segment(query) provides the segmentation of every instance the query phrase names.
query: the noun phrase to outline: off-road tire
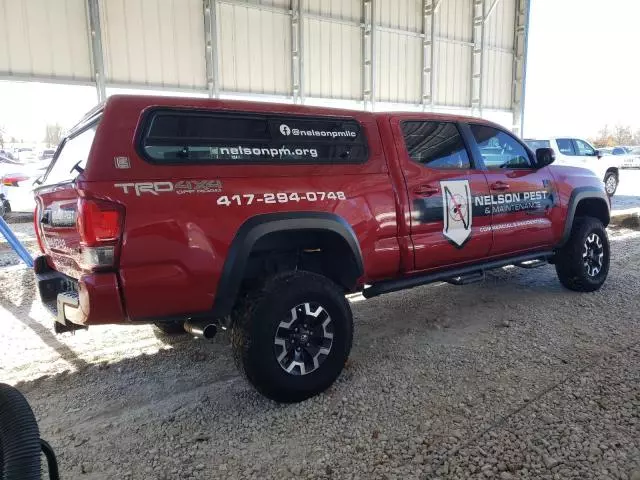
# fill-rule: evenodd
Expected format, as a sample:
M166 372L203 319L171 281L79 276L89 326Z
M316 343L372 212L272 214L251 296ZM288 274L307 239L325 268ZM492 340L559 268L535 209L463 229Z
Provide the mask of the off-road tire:
M11 212L11 207L9 202L5 199L0 199L0 218L6 218Z
M592 292L600 289L608 275L610 259L610 248L606 230L600 220L592 217L577 217L574 221L569 239L565 245L556 252L555 259L556 272L562 285L571 290L581 292ZM587 240L592 234L596 234L600 239L603 249L602 267L597 275L591 276L587 272L583 257Z
M604 178L605 190L608 196L610 197L614 195L617 189L619 182L619 178L617 173L610 171L606 173Z
M277 275L266 280L262 287L253 290L245 296L234 314L231 339L235 362L252 385L265 396L275 401L287 403L303 401L322 392L332 385L340 374L350 353L353 335L353 323L351 310L342 290L333 282L325 277L308 271L295 271ZM329 353L318 367L306 374L295 375L286 371L279 362L274 345L274 339L281 324L295 307L310 302L321 305L330 317L333 331L333 339Z
M0 384L0 479L11 480L39 480L41 476L41 447L38 426L32 410L25 398L19 391L8 385Z

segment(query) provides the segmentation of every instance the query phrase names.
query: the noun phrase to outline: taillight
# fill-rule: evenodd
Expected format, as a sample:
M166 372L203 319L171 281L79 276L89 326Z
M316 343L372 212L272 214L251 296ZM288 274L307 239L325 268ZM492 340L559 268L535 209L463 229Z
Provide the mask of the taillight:
M34 211L34 219L33 217L34 229L38 245L41 252L45 253L43 242L42 235L39 225L40 215L40 208L39 203L36 203L36 207Z
M3 177L2 178L2 183L4 186L8 186L17 187L19 182L23 181L28 180L29 176L19 175L7 175Z
M120 205L110 202L101 200L81 198L78 202L78 208L77 227L80 235L81 243L82 264L84 268L110 267L115 265L116 255L122 232L123 210Z

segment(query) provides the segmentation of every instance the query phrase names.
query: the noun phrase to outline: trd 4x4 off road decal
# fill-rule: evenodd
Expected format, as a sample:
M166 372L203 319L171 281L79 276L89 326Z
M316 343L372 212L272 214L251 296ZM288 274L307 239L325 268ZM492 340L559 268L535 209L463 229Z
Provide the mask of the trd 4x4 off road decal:
M443 232L444 236L453 242L456 246L460 247L467 241L471 234L472 216L472 208L470 188L467 180L459 181L440 181L443 198Z
M117 183L113 186L122 190L124 194L135 193L136 196L141 196L145 194L149 194L157 196L164 193L175 193L179 195L187 194L218 193L222 191L222 182L219 180L182 180L175 182L166 181L154 182L145 182Z

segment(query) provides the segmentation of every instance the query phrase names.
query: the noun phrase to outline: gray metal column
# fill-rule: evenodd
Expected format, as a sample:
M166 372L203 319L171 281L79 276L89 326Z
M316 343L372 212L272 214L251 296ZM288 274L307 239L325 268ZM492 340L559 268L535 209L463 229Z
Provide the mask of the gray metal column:
M426 110L427 106L431 110L433 110L435 95L434 87L435 83L434 73L435 35L435 4L434 0L423 0L422 5L423 17L422 40L422 93L421 97L422 109Z
M219 98L218 54L217 21L217 0L203 0L203 8L205 43L205 60L207 87L209 98Z
M102 45L100 19L99 0L87 0L87 10L90 39L90 48L92 64L92 74L95 80L98 99L100 103L106 100L106 84L104 68L104 58Z
M302 22L302 0L290 0L291 22L291 57L292 95L294 103L304 103L303 82L303 62L302 53L303 49Z
M530 0L517 0L516 6L515 23L515 28L513 60L513 89L512 100L513 122L513 131L522 137L524 134L524 110L526 83L526 67L528 40L529 16Z
M484 0L473 0L473 22L472 26L473 30L473 40L471 70L471 85L470 89L471 95L471 115L482 116L482 102L484 50Z
M374 19L374 0L363 0L362 8L363 30L362 61L362 71L363 103L364 109L373 111L375 104L375 43L374 32L375 28Z

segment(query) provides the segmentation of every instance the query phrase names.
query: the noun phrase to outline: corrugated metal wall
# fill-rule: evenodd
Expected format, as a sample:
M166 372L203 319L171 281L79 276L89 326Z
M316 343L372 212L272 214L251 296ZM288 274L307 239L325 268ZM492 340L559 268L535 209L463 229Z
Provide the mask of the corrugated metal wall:
M485 48L483 69L484 73L483 88L483 103L487 108L504 109L511 109L512 95L512 88L503 88L498 89L493 88L493 84L505 86L513 81L513 66L514 62L513 53L514 41L515 1L502 1L496 5L485 26ZM485 2L485 15L490 5Z
M55 77L68 80L88 81L92 79L86 7L84 0L61 0L54 2L50 0L0 0L0 71L15 76L51 78Z
M97 80L93 65L88 5L95 5L99 11L101 45L105 85L110 86L144 86L223 94L232 92L262 94L293 98L326 98L399 104L421 105L426 108L452 107L471 109L472 64L474 55L473 0L0 0L0 78L40 78L64 81L91 82ZM480 108L507 110L512 108L516 0L485 0ZM435 8L433 40L430 23L424 26L425 13L431 5ZM213 20L211 30L205 19L210 6ZM428 93L431 54L433 58L432 85ZM372 16L368 17L364 4L373 1ZM367 71L372 72L370 82L365 76ZM371 24L371 37L366 36Z
M289 53L291 49L291 32L289 15L282 10L261 10L241 5L220 3L218 11L219 25L219 50L220 86L223 90L266 94L291 95L291 62ZM283 2L270 1L262 2L271 5Z
M304 95L312 97L324 97L357 100L362 98L362 34L360 24L362 13L362 3L358 0L301 0L301 9L303 13L302 27L304 78Z
M202 0L107 0L101 2L100 17L102 28L102 41L105 59L106 82L124 84L145 84L163 87L194 88L204 88L206 81L205 77L204 28L202 18Z
M375 2L374 20L376 24L375 40L376 84L375 99L378 101L396 103L421 103L422 67L422 2L418 0L399 0L395 2Z
M469 106L471 102L470 83L471 70L472 30L472 15L471 0L443 0L440 5L440 10L436 13L435 26L436 39L435 44L435 63L434 67L436 76L434 97L436 105Z

